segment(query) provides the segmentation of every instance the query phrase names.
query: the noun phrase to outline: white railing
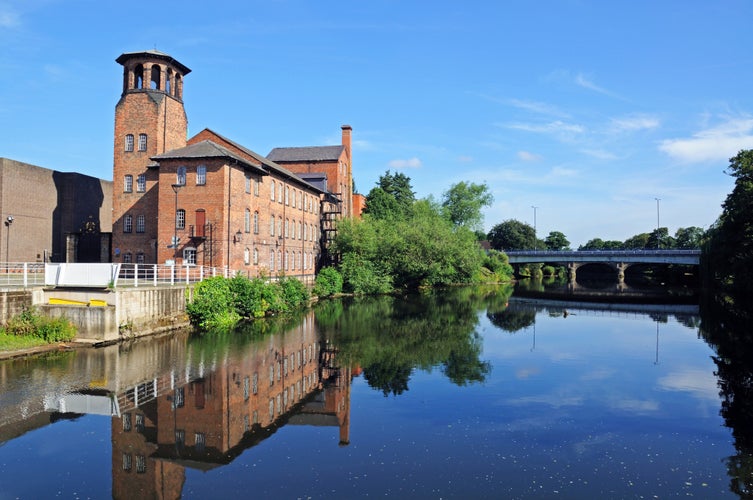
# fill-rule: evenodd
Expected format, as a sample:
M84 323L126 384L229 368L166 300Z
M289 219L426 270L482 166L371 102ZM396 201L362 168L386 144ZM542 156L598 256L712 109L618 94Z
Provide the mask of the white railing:
M231 270L227 268L202 266L175 265L135 264L120 264L120 268L117 278L109 286L118 287L136 287L192 284L214 276L232 277L239 273L252 279L261 276L246 270ZM45 286L45 264L37 262L31 263L17 263L0 263L0 288L35 287ZM314 285L315 276L310 274L299 274L287 272L286 276L298 279L307 285ZM264 278L269 281L277 281L278 275Z

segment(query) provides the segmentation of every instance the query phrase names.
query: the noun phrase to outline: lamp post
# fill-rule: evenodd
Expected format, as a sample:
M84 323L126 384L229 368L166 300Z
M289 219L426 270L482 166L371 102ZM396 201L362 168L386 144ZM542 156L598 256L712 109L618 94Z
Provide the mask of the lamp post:
M10 262L9 253L10 229L12 224L14 220L14 218L12 215L8 215L4 223L7 228L6 243L6 262L8 263Z
M655 197L657 209L657 251L660 247L660 235L659 231L660 225L660 216L659 205L660 199Z
M537 208L540 208L536 206L530 206L533 210L534 214L534 253L537 249L537 238L536 234L537 234L536 224L536 220Z
M174 264L177 264L178 236L177 238L178 220L178 191L182 188L183 184L172 184L171 186L175 194L175 196L174 235L172 245L174 249L174 258L173 260Z

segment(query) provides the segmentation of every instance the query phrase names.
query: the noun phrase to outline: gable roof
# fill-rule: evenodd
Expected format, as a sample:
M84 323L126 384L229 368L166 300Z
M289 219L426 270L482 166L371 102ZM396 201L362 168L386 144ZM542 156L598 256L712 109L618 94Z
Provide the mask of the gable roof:
M151 157L150 159L157 162L168 159L189 159L212 158L224 158L229 159L256 171L262 174L267 174L260 165L253 164L253 163L225 148L209 140L205 140L195 144L173 150L157 155Z
M337 146L323 146L274 148L267 156L268 159L277 162L309 162L332 161L338 161L345 147L337 144Z

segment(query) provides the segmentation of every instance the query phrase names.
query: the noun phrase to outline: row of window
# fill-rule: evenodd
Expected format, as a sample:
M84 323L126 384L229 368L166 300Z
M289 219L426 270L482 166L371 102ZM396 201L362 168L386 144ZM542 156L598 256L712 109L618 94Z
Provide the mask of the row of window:
M289 403L294 403L300 399L316 384L315 373L311 373L303 378L303 381L299 380L283 390L282 394L278 394L275 398L270 398L269 403L269 414L270 420L274 420L275 416L275 406L277 416L281 415L284 409L288 408Z
M270 200L274 202L283 203L287 206L314 213L318 213L318 204L319 200L312 195L304 194L302 190L297 190L293 187L292 191L289 186L285 185L281 182L277 183L278 187L277 196L276 198L276 184L274 180L271 180L270 187Z
M148 138L147 134L142 133L138 135L138 151L142 152L147 150L147 146ZM134 152L134 134L127 134L125 137L125 143L124 148L126 152Z
M123 219L123 233L129 233L133 232L133 216L129 214L126 214ZM145 215L138 215L136 218L136 222L135 233L145 233Z
M269 262L269 270L272 271L306 270L314 268L317 254L315 252L287 251L283 254L282 250L278 250L270 249ZM252 252L249 248L244 248L244 264L247 265L259 265L259 250L255 247Z
M146 192L146 174L139 174L137 177L137 181L136 188L137 192ZM129 193L133 192L133 176L129 174L124 176L124 192Z
M310 241L316 241L318 232L316 224L308 224L301 221L297 222L293 220L291 225L290 219L285 219L283 227L283 218L281 216L277 218L277 235L289 238ZM259 234L259 221L260 217L258 211L255 211L252 216L250 209L245 209L244 226L245 233L249 233L253 230L253 234ZM270 236L275 236L275 216L271 215L269 224Z

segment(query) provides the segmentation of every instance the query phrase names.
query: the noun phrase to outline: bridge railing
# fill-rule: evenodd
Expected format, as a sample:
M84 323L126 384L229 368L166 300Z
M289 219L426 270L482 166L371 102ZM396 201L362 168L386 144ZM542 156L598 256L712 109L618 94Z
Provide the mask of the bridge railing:
M702 254L700 249L674 249L656 250L639 249L635 250L578 250L574 251L570 250L562 251L540 250L528 250L504 251L508 256L519 255L534 255L546 257L568 257L566 256L597 257L611 255L620 256L618 255L633 256L641 255L650 256L694 256Z

